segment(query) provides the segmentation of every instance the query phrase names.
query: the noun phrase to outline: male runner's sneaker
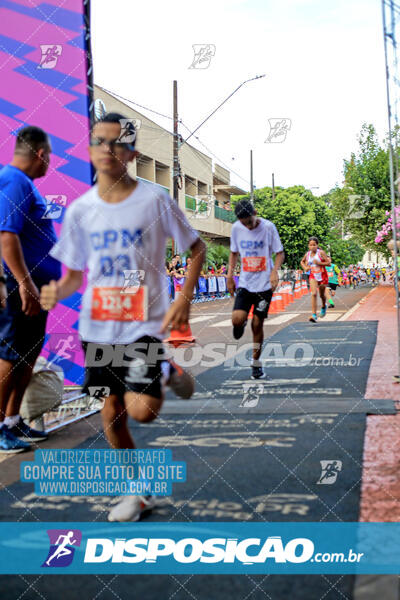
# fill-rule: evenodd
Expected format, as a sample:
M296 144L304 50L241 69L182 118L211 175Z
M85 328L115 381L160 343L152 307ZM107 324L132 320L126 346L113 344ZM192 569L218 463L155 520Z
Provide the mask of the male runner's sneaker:
M12 434L6 425L3 425L0 431L0 453L9 453L9 454L22 452L30 449L30 445L27 443L19 439Z
M317 315L314 313L309 319L310 322L312 322L316 323L317 321Z
M334 304L333 300L331 299L328 300L329 306L330 308L334 308L335 305Z
M242 325L238 326L233 326L233 338L237 340L241 338L244 332L247 323L247 319Z
M322 318L326 316L326 312L327 312L326 306L324 307L322 307L320 313L320 317Z
M183 399L190 399L194 392L194 380L192 376L186 372L178 365L171 360L167 360L170 366L170 373L169 378L166 383L174 392L178 396Z
M144 513L152 510L156 504L156 498L153 496L124 496L122 500L115 506L112 509L108 515L108 520L112 522L119 521L117 522L138 521Z
M25 442L37 442L42 441L48 439L48 434L45 432L36 430L30 427L25 423L21 417L14 427L8 428L9 432L13 434L17 438Z
M252 368L252 372L251 379L260 379L265 378L265 375L262 367L253 365Z

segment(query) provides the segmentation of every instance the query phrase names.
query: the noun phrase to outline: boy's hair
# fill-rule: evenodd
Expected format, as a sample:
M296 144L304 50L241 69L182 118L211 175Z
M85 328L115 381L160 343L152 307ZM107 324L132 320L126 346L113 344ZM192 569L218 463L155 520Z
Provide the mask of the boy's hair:
M243 199L236 204L235 209L235 214L238 219L241 219L246 218L255 214L255 210L253 205L249 200L245 199Z
M49 138L46 132L41 128L34 126L28 126L18 130L17 135L15 149L15 154L35 155L38 150L49 145Z
M319 241L317 237L313 236L311 236L308 241L308 242L313 241L315 241L318 246L319 242Z
M131 144L133 147L136 139L136 132L135 127L132 121L135 119L129 119L125 116L120 113L115 112L107 113L99 119L93 124L92 131L97 124L102 123L115 123L120 124L122 130L123 125L122 120L129 124L130 133L134 136L133 141Z

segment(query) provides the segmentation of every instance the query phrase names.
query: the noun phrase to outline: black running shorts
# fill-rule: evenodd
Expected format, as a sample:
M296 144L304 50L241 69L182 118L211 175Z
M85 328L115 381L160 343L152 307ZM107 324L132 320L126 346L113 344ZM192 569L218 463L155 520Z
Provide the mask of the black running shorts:
M272 297L272 289L261 292L251 292L244 288L237 288L233 310L242 310L248 313L252 305L254 305L254 313L261 319L267 318L268 312Z
M335 291L338 285L339 284L329 282L328 285L328 286L331 290Z
M82 391L90 394L89 387L110 387L110 394L121 396L130 391L151 396L158 399L162 398L162 384L161 380L162 374L161 365L163 361L162 354L162 342L158 339L151 336L144 336L132 344L120 345L105 345L95 344L90 348L90 343L82 341L82 345L85 355L85 378ZM105 365L104 356L111 356ZM130 365L120 366L122 360ZM96 367L96 359L101 365ZM124 353L124 345L127 350L127 354ZM153 358L158 355L157 361ZM134 352L135 356L131 357Z

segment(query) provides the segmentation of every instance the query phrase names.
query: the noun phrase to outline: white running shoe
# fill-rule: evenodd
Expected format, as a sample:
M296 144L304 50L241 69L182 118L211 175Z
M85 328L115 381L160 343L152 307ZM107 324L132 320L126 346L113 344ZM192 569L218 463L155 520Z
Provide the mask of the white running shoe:
M123 496L121 501L111 509L108 515L108 521L113 522L118 521L116 522L138 521L144 513L153 509L156 504L156 498L153 496Z
M175 363L171 360L167 360L170 365L170 375L168 380L166 383L173 391L177 396L183 399L190 399L194 392L195 387L194 384L194 378L188 373L182 369L179 365Z

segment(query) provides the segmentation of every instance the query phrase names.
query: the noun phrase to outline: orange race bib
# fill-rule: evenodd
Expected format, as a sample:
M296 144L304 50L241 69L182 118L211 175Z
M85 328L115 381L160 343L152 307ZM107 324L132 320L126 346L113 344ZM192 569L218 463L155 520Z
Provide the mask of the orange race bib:
M243 257L242 260L243 267L243 271L248 272L257 272L266 271L266 256L251 256L249 257Z
M91 319L102 321L147 321L148 315L148 291L147 286L140 286L139 290L135 294L129 293L123 293L122 288L116 287L94 287L92 290L92 298Z

